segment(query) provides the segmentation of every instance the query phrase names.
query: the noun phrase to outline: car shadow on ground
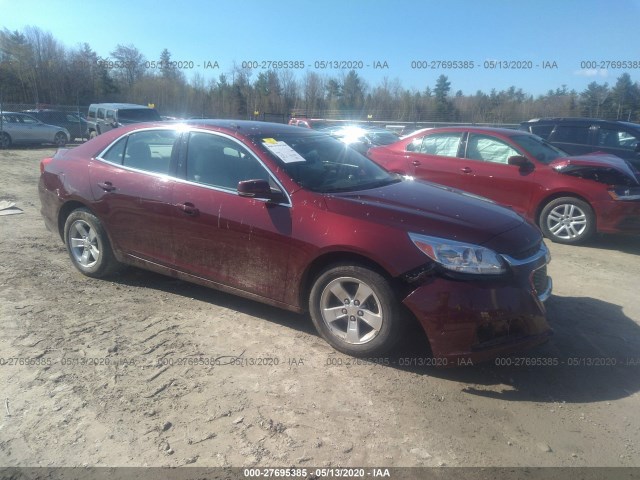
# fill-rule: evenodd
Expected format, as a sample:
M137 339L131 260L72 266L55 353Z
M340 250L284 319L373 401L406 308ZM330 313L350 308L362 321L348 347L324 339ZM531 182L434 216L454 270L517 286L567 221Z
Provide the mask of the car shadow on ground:
M552 296L547 303L548 319L555 332L549 342L532 350L480 364L450 368L411 365L407 359L424 359L429 357L428 339L416 321L412 323L402 342L384 359L386 367L464 384L463 391L468 394L512 401L582 403L613 400L630 396L640 390L640 326L624 314L622 307L611 303L587 297L566 297ZM290 329L318 337L309 316L291 312L229 294L139 269L131 268L114 280L129 286L150 288L191 298L259 318ZM345 355L344 360L352 358Z
M191 298L217 306L230 309L248 315L257 317L301 332L317 336L315 329L310 319L306 316L238 296L152 272L129 266L124 272L110 280L127 286L151 288L173 294Z
M640 326L630 318L625 315L621 306L588 297L564 297L552 296L547 303L548 319L555 332L549 342L532 350L472 366L443 369L431 368L411 369L411 371L448 380L469 384L463 391L475 395L513 401L554 402L581 403L613 400L630 396L640 390ZM404 345L402 355L408 357L420 355L427 337L422 334L422 339L412 335L410 344Z
M640 255L640 237L632 235L618 235L610 234L608 235L598 235L584 245L590 247L605 250L615 250L626 253Z

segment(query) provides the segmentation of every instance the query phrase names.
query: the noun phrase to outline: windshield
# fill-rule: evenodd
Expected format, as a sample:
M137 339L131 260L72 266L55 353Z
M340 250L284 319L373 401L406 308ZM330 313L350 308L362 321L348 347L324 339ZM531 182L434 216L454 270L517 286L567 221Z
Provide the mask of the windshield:
M365 190L382 186L400 181L398 176L389 173L367 158L344 144L325 134L292 134L288 133L267 137L254 137L254 142L277 161L286 172L290 176L301 186L313 191L323 193Z
M157 111L154 109L140 108L142 109L122 109L118 111L119 119L121 121L131 121L135 122L152 121L157 121L161 120L161 119Z
M516 135L511 137L512 140L523 148L531 155L541 162L547 164L558 158L569 156L569 154L560 149L555 147L541 138L534 135Z

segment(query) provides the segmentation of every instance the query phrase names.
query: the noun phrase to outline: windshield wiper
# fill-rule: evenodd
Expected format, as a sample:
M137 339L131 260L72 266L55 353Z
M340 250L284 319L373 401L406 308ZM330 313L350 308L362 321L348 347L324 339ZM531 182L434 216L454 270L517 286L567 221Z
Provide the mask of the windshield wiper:
M347 187L339 188L335 188L327 190L323 190L322 193L338 193L359 191L373 189L382 187L400 182L404 179L400 176L395 178L390 178L369 183L354 185Z

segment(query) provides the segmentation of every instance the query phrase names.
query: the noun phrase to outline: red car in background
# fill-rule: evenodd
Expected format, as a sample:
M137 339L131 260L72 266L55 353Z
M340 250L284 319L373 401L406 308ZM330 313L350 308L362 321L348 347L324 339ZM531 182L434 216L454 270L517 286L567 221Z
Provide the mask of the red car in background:
M72 150L63 150L41 162L39 192L45 224L64 241L75 268L91 277L106 277L126 263L298 312L309 312L318 332L335 348L350 355L377 356L390 349L402 336L403 325L412 314L425 330L438 366L460 357L477 360L539 344L550 336L543 303L551 294L552 284L547 274L548 251L537 228L510 210L456 190L391 174L367 158L328 135L308 129L258 122L195 120L182 123L137 124L114 129Z
M370 149L366 155L388 170L454 187L488 198L511 208L539 226L547 238L559 243L576 244L584 242L596 232L609 233L640 233L640 175L631 164L613 155L595 154L572 157L538 137L518 130L466 127L446 127L419 131L394 144Z

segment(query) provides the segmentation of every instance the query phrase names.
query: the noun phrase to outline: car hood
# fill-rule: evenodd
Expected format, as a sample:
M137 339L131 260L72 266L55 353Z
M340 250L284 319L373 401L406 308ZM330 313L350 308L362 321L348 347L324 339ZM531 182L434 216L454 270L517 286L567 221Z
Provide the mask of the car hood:
M524 250L540 242L541 238L539 230L527 222L516 213L489 200L452 188L417 180L405 180L401 182L378 188L355 192L326 194L326 206L330 211L358 218L363 218L407 231L481 245L494 249L500 253L511 254Z
M576 175L582 172L612 171L617 172L627 179L636 184L640 184L640 176L626 161L614 155L602 153L594 153L586 155L557 158L548 165L560 173Z

